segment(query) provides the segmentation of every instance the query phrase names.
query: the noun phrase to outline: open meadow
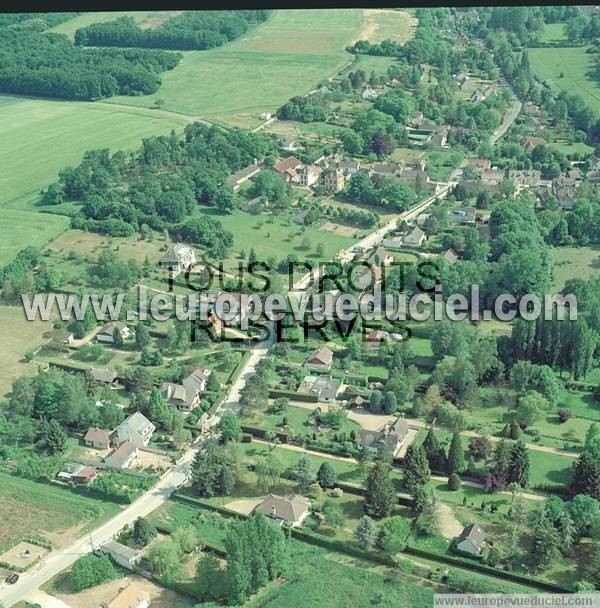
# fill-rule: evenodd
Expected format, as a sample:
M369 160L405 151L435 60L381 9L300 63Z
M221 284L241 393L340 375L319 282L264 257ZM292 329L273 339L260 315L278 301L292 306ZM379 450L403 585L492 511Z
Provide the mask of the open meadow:
M530 64L535 74L540 80L547 81L550 86L578 95L586 102L596 115L600 114L600 85L593 77L593 72L595 68L594 55L586 53L587 47L551 47L549 48L529 48L528 52Z
M132 18L138 23L147 19L155 11L113 11L109 12L86 12L75 17L48 30L53 33L65 34L72 40L77 29L83 28L92 24L112 21L121 17L127 16Z
M600 273L600 251L590 247L554 247L552 251L554 275L554 281L553 288L560 291L564 286L567 280L577 278L586 280Z
M344 48L359 38L363 25L362 10L315 10L289 10L276 12L268 21L232 43L210 50L185 52L183 61L178 67L162 76L163 84L157 93L142 97L114 97L111 102L152 107L159 101L160 107L227 123L230 117L245 114L251 119L266 110L274 110L292 96L303 94L338 71L350 58Z

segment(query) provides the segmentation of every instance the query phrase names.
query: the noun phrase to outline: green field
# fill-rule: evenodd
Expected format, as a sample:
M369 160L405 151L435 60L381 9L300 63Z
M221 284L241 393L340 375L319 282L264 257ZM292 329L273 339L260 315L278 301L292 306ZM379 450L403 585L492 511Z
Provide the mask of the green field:
M565 23L559 23L544 24L544 30L540 38L540 42L548 44L554 44L561 43L565 41L565 33L564 31Z
M588 279L600 273L600 251L590 247L563 247L552 249L554 276L553 288L560 291L564 286L567 280L575 278Z
M102 521L116 514L121 508L116 504L77 495L62 488L15 477L0 471L0 511L2 515L2 522L0 526L0 545L25 534L39 535L51 539L57 546L64 546Z
M90 25L96 23L111 21L120 17L127 16L131 17L138 23L142 21L148 17L151 11L116 11L112 12L87 12L54 27L49 30L51 32L64 34L73 39L76 30Z
M350 58L343 48L357 39L362 23L362 11L358 9L346 10L292 10L278 11L265 23L238 40L219 48L202 51L185 52L183 62L173 70L162 75L163 83L157 94L141 97L114 97L113 102L151 107L161 99L165 108L197 116L201 115L226 121L231 114L255 116L266 110L273 110L292 96L306 93L321 81L335 74Z
M44 246L69 227L69 219L64 216L44 214L14 209L0 209L0 267L4 266L12 260L18 251L29 245L38 246Z
M56 180L58 171L70 164L78 164L87 149L109 147L112 152L123 149L137 149L141 144L142 138L154 135L168 134L172 129L182 128L190 119L155 111L110 105L103 103L68 102L0 96L0 164L2 171L0 178L0 207L22 207L43 188ZM3 229L0 233L1 240L5 238Z
M593 80L592 74L595 70L594 55L586 53L586 47L558 47L554 48L532 48L528 49L530 64L535 75L541 80L545 80L552 86L570 93L578 94L592 109L597 115L600 111L600 84Z
M290 254L296 254L299 260L315 263L319 262L318 256L314 257L316 248L319 243L323 244L324 252L323 260L330 259L341 249L351 246L354 242L352 238L308 227L304 228L287 219L268 215L253 215L238 209L231 214L222 214L214 208L202 207L199 212L212 217L222 223L225 229L231 231L234 235L233 253L225 262L225 270L237 268L237 263L243 261L236 257L242 249L247 256L251 247L255 250L258 260L265 261L273 255L278 261ZM303 238L309 238L311 246L310 250L303 250L302 245Z

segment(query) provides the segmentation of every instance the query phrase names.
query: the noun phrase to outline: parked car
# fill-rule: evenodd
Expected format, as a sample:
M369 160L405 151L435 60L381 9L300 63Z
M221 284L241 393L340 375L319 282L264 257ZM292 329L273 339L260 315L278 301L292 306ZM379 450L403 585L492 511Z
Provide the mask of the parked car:
M15 573L11 573L13 574L8 575L5 580L6 583L11 585L16 583L19 579L19 575Z

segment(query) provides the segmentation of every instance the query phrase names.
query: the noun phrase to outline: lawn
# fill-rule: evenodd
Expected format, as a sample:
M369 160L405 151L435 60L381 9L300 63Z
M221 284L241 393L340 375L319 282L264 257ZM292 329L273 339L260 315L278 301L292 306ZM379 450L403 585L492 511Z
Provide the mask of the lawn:
M565 23L550 23L544 25L544 30L540 38L540 42L547 44L554 44L561 43L565 41L565 33L564 31Z
M0 511L2 515L2 523L0 527L0 545L24 534L44 536L59 546L64 546L85 532L117 513L121 508L116 504L74 494L60 487L39 483L0 472Z
M350 58L344 48L358 38L362 20L362 11L358 9L346 10L293 10L277 11L268 21L232 43L210 50L185 52L183 61L178 67L162 76L162 86L158 92L150 96L112 98L113 102L152 107L159 99L164 108L192 115L218 119L225 122L232 116L257 116L265 110L274 110L292 96L305 94L321 81L336 73Z
M247 260L242 260L236 256L243 250L247 256L251 247L255 250L258 260L264 262L273 255L278 261L290 254L297 254L299 261L308 261L314 265L331 258L340 250L350 247L354 242L352 238L308 227L304 228L283 217L269 214L253 215L238 209L230 214L223 214L214 208L201 207L197 213L209 216L221 222L224 228L232 232L234 236L233 251L225 262L225 270L237 270L237 263L247 264ZM314 252L319 242L323 245L324 255L321 260ZM303 249L302 243L305 238L309 239L311 246L309 250Z
M550 85L573 94L577 94L586 102L597 116L600 111L600 85L591 77L595 68L594 55L586 53L586 47L557 47L553 48L528 48L529 59L532 70L539 79L547 81Z
M595 275L600 274L600 250L589 247L554 247L552 251L554 275L554 279L553 288L558 291L563 289L567 280L577 278L584 279L588 279Z
M68 102L0 96L0 165L3 169L0 179L0 207L22 207L34 203L40 190L56 180L58 171L69 165L79 164L85 150L107 147L113 152L123 149L137 149L141 144L142 138L152 135L168 134L171 130L181 128L189 120L148 110L114 106L104 103ZM1 241L9 233L3 229L0 233Z
M42 247L68 228L70 219L64 216L38 213L26 210L0 208L0 269L10 263L18 252L28 246Z

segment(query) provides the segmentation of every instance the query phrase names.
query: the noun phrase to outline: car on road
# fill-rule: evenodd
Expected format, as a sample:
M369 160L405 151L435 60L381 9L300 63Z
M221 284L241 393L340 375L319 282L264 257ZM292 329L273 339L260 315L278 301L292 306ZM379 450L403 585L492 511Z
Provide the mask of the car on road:
M7 576L5 580L6 583L12 585L16 583L19 579L19 575L15 573L12 573Z

